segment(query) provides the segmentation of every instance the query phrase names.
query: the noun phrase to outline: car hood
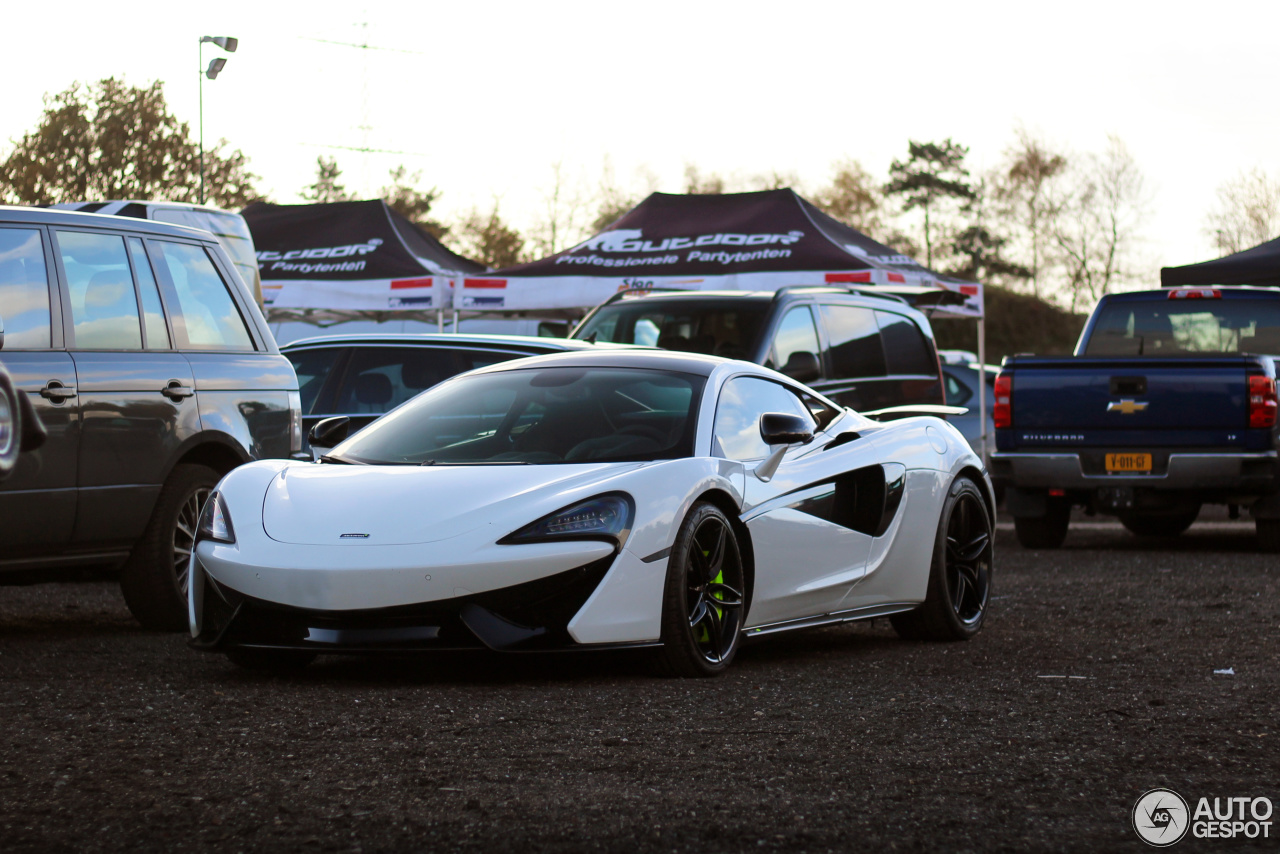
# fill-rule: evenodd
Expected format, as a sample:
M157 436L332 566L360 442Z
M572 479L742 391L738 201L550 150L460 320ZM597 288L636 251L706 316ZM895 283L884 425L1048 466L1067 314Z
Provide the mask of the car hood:
M313 545L400 545L435 542L457 536L507 516L520 503L540 504L532 493L567 493L601 478L639 467L641 463L611 463L603 464L469 466L367 466L305 465L285 467L267 486L261 517L266 534L278 542ZM536 520L531 518L515 523L516 527ZM504 536L511 531L501 530L495 536Z

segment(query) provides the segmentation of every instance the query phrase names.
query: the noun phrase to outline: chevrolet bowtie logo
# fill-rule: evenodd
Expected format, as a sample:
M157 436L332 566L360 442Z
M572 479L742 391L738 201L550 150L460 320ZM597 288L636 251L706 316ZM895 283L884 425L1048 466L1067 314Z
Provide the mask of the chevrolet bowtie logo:
M1132 414L1146 410L1148 406L1148 402L1139 402L1128 399L1108 402L1107 412L1119 412L1123 414Z

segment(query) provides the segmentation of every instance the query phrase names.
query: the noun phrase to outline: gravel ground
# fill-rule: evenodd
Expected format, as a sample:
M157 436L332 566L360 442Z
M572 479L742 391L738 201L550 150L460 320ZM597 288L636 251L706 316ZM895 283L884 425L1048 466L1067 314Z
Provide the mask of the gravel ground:
M180 637L142 632L133 624L114 585L106 580L0 588L0 699L7 734L0 752L0 851L345 851L476 850L815 851L881 848L915 850L1146 850L1130 828L1129 810L1146 789L1166 785L1189 799L1264 795L1280 805L1280 604L1280 559L1255 553L1251 525L1219 519L1165 545L1139 541L1112 523L1090 522L1073 530L1061 552L1024 551L1003 523L998 540L995 599L985 631L967 645L897 641L886 621L799 633L748 645L725 678L697 681L654 679L639 660L620 654L526 658L456 655L411 661L322 660L297 676L283 678L243 673L221 658L191 652ZM1280 848L1280 841L1212 842L1186 838L1179 848Z

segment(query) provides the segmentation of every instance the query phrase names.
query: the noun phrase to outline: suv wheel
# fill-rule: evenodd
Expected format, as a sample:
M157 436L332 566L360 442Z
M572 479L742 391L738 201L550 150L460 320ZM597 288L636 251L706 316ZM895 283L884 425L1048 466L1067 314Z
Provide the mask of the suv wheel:
M187 627L187 589L189 582L189 564L200 513L210 492L219 479L217 471L202 465L181 464L176 466L161 491L148 526L134 549L121 574L121 587L128 609L146 629L180 632Z

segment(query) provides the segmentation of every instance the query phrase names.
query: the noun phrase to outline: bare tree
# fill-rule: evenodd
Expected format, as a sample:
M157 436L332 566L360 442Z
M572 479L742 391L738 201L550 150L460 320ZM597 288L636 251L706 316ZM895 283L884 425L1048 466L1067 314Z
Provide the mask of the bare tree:
M587 231L592 219L586 200L579 184L566 176L562 160L552 164L552 182L550 188L543 193L543 212L529 231L529 242L537 255L543 257L554 254L579 242L589 236Z
M1068 177L1071 186L1068 195L1052 202L1059 207L1053 234L1072 311L1084 297L1093 302L1104 295L1136 279L1138 263L1135 256L1141 241L1141 228L1149 213L1149 200L1143 175L1122 141L1110 135L1104 153L1087 157L1079 168L1070 170Z
M833 175L830 184L819 191L814 198L814 204L830 216L876 239L884 237L887 231L884 219L884 198L876 181L856 160L846 159L833 164Z
M1280 180L1273 179L1259 168L1253 168L1222 184L1217 191L1217 204L1206 217L1205 233L1213 240L1215 248L1223 255L1235 253L1280 236Z
M1018 128L1016 142L1005 151L1003 162L998 166L992 182L997 215L1009 232L1015 261L1028 272L1033 294L1040 297L1044 274L1052 259L1046 255L1053 242L1053 223L1060 212L1058 207L1062 202L1062 194L1058 186L1067 169L1068 160L1065 154L1052 150L1048 144L1032 135L1024 128Z

